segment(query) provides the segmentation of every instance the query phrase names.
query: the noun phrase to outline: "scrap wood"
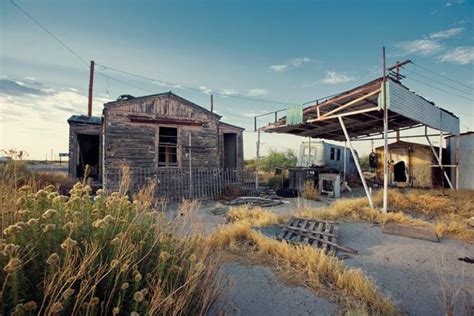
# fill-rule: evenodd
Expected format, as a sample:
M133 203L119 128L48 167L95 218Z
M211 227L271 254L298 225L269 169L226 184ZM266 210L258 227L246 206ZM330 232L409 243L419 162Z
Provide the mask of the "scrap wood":
M464 257L458 258L458 260L468 263L472 263L470 264L474 263L474 258L471 258L466 256Z
M408 237L436 242L440 242L439 238L433 228L429 227L415 226L404 224L398 223L393 221L389 221L383 226L382 231L384 233L397 235L401 236Z
M357 250L349 247L339 245L336 240L337 234L337 227L335 226L336 222L330 221L301 218L292 218L283 228L279 235L277 237L278 240L284 240L291 243L300 243L312 245L314 247L320 248L332 255L336 255L337 250L352 254L358 254Z
M224 202L224 204L233 206L236 205L250 205L263 207L267 207L280 205L284 203L284 202L279 199L274 198L256 197L247 197L243 196L230 201Z

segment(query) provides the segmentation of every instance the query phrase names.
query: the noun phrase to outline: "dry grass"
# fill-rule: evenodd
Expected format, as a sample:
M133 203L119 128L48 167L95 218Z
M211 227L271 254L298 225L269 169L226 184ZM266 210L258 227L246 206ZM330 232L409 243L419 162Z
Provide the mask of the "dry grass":
M241 206L232 208L228 211L227 215L232 221L260 227L272 225L281 224L287 221L288 216L284 216L278 215L272 212L261 209L263 208L248 206L250 205L243 205Z
M319 209L305 208L300 209L297 215L303 217L334 220L340 219L359 220L383 224L388 221L392 221L421 226L432 226L440 236L456 238L469 241L474 241L474 231L467 223L470 217L474 216L474 192L465 190L455 191L447 191L443 196L439 191L431 190L408 190L404 191L394 190L389 190L389 198L390 212L384 214L378 209L370 209L366 198L342 199L338 200L328 207ZM381 207L382 201L382 192L378 191L373 197L375 206Z
M321 199L319 192L316 189L312 181L307 181L305 184L305 188L303 193L303 197L308 200L318 201L322 200Z
M179 224L157 215L154 199L151 195L153 188L148 188L137 194L134 200L119 192L108 194L100 189L93 198L90 186L83 183L76 184L68 196L60 195L53 185L36 191L32 186L23 186L17 190L10 181L13 175L0 182L0 208L2 216L2 229L0 243L0 267L0 307L4 315L43 314L87 315L108 314L142 314L159 315L204 314L219 295L220 287L217 276L217 254L204 239L198 236L181 236L175 233ZM193 208L193 204L188 203L182 210L181 222L187 215L186 208ZM124 182L121 191L126 193L128 184Z
M250 225L241 221L231 225L224 226L210 238L210 244L216 249L227 250L233 253L255 258L263 262L268 262L284 279L291 276L293 283L297 278L301 286L307 287L317 294L326 293L342 305L345 311L358 311L364 314L377 315L397 315L399 311L389 298L382 296L374 285L360 269L348 268L335 258L326 255L321 251L309 246L296 246L270 239L251 229Z

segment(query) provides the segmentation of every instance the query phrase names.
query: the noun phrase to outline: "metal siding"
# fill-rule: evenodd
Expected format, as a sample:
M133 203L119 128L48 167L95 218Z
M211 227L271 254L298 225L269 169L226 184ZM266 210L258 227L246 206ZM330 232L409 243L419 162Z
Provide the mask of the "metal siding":
M474 190L474 134L467 134L465 135L461 135L459 139L460 158L459 163L459 189L469 189ZM456 136L448 137L447 147L449 151L450 159L451 164L455 164L456 142ZM451 180L454 186L456 179L455 172L455 168L450 168L452 172L451 173Z
M397 83L389 81L390 105L389 109L395 112L435 129L454 134L459 133L459 119L453 115L440 109Z

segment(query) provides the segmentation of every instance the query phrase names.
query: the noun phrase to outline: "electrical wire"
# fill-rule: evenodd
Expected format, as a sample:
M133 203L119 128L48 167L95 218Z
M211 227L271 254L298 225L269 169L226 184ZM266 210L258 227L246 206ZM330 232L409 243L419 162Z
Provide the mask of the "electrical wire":
M185 89L197 92L209 94L202 90L204 89L189 86L189 85L173 83L158 79L138 74L133 73L101 64L95 63L100 66L102 70L110 70L119 73L149 81L163 85L176 88ZM254 98L242 95L236 94L229 94L221 93L217 91L210 89L212 93L224 97L241 99L251 101L268 103L284 105L293 104L298 104L300 103L295 103L279 101L272 100L259 98Z
M422 65L413 62L413 64L426 71L436 75L440 77L458 84L463 86L469 89L474 89L474 87L472 86L467 85L459 81L452 79L448 77L435 72L431 70L426 67L423 67Z
M457 97L464 99L471 102L474 102L474 100L461 95L457 94L451 92L440 88L427 83L413 78L407 76L405 79L411 80L422 84L430 87L434 89L436 89Z
M11 4L13 5L20 11L37 25L44 31L48 34L62 46L78 59L88 68L90 67L87 61L84 59L78 54L70 47L64 43L61 39L56 36L51 32L37 20L32 16L24 9L12 0L10 0Z

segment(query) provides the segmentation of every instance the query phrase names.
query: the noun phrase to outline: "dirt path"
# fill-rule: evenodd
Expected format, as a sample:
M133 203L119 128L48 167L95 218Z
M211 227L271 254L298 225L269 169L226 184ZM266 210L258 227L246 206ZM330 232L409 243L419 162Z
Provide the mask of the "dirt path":
M459 261L458 258L466 256L474 257L474 246L464 242L453 240L443 239L438 243L392 235L382 233L379 227L363 223L340 223L338 240L341 244L350 246L358 250L359 254L343 261L346 265L360 268L375 280L382 293L390 295L397 303L399 307L410 315L444 315L443 289L447 290L456 291L461 288L470 294L470 298L458 295L456 315L473 315L474 307L474 265ZM463 297L473 310L468 313L463 310Z
M227 304L225 308L216 306L208 315L217 315L221 312L227 315L336 315L337 305L326 300L315 296L308 290L301 287L291 287L283 284L271 270L270 268L261 266L248 266L235 262L225 264L223 270L226 280L230 283L229 288L224 299Z

